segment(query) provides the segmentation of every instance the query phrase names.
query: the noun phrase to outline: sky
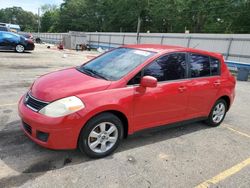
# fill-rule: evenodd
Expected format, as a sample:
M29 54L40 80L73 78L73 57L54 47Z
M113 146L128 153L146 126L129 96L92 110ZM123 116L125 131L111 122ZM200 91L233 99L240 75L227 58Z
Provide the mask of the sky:
M37 13L39 8L43 5L46 4L52 4L59 5L64 1L62 0L0 0L0 9L10 7L16 6L18 7L22 7L24 10L34 12L32 13Z

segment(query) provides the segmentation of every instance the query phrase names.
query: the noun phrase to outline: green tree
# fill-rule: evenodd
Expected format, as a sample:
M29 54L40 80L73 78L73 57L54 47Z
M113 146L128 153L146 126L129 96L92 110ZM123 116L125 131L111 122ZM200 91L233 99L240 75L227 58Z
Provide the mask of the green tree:
M17 24L20 25L22 31L35 31L37 27L37 15L35 15L31 12L25 11L20 7L12 7L10 8L1 9L0 12L0 20L1 22Z
M250 8L250 0L64 0L59 9L52 6L47 6L42 17L42 31L50 31L65 32L70 30L81 31L117 32L121 31L126 32L136 32L138 17L141 21L141 32L145 32L149 30L152 32L178 32L183 33L187 29L194 33L249 33L250 27L250 16L249 12Z
M57 32L59 29L59 17L60 11L56 5L54 5L46 4L41 7L42 13L43 13L41 19L41 31L44 32Z
M236 33L250 33L250 0L238 0L235 4L235 8L233 12L232 21L232 23L231 28L232 26L232 31Z

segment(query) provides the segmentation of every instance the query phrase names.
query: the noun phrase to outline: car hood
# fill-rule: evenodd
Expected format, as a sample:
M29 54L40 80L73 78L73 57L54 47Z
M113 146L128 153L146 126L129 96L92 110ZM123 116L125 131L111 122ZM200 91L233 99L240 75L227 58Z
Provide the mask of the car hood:
M31 95L34 97L43 101L48 101L48 102L56 100L62 98L70 96L76 96L76 95L90 92L94 92L104 90L111 84L111 81L109 81L92 77L80 72L74 68L69 68L71 69L66 69L47 74L37 79L32 86L31 91Z

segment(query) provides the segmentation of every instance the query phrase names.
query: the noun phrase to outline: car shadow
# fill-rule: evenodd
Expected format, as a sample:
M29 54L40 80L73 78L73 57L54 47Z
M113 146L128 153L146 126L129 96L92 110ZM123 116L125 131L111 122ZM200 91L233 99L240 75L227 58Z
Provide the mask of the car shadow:
M0 158L4 163L7 168L14 172L18 172L17 175L8 176L0 179L0 187L8 187L19 186L23 184L29 180L37 177L48 171L62 168L66 166L79 164L95 159L91 159L77 150L52 150L46 149L34 143L26 137L19 127L22 121L14 121L7 124L4 129L0 133ZM209 128L202 123L193 123L182 126L168 128L167 126L161 128L139 133L131 136L124 140L116 151L116 153L125 151L130 149L135 148L141 147L159 142L164 141L192 133L198 131ZM108 160L113 159L112 155L105 158Z
M0 52L9 53L22 54L30 54L33 52L31 51L25 51L21 53L17 53L16 51L12 50L0 50Z

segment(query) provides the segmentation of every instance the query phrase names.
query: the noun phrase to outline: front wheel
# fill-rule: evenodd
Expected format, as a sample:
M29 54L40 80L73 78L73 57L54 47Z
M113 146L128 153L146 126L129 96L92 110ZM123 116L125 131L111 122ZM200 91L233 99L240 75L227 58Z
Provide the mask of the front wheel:
M224 99L219 99L215 104L212 109L207 120L208 121L206 121L209 126L215 127L220 125L224 119L227 111L227 104Z
M25 49L23 45L19 44L17 46L16 44L15 51L19 53L25 52L24 51Z
M90 157L95 158L99 158L104 157L112 153L118 146L122 138L123 132L122 123L120 119L116 116L111 113L105 113L98 115L90 120L81 131L78 144L80 151L84 152L86 154Z

